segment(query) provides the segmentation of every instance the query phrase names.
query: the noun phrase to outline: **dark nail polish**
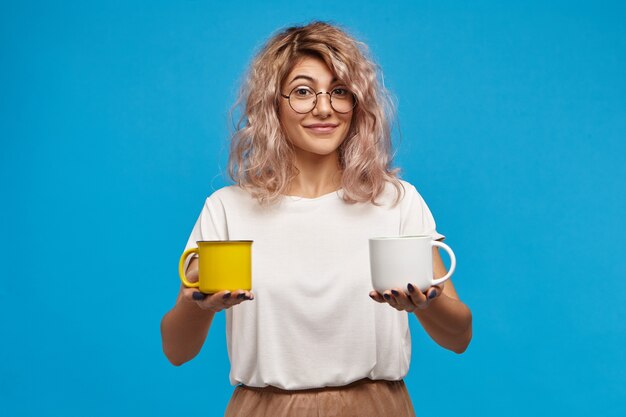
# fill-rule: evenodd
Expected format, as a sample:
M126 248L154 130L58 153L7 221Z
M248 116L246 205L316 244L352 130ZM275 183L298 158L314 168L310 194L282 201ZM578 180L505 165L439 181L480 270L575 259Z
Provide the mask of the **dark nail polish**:
M393 295L397 297L398 295L399 297L399 292L395 290L393 290L391 291Z
M204 299L205 295L200 292L195 292L192 294L192 298L195 300L200 300Z
M236 297L239 299L241 299L245 297L245 293L241 293Z
M227 293L223 295L223 299L226 299L230 297L231 295L230 291L229 293Z
M412 293L416 290L415 289L412 285L412 284L409 283L407 287L410 293Z
M390 300L391 298L391 297L388 293L384 293L383 296L385 299Z
M430 295L429 294L429 299L432 299L436 297L437 295L437 291L432 291Z

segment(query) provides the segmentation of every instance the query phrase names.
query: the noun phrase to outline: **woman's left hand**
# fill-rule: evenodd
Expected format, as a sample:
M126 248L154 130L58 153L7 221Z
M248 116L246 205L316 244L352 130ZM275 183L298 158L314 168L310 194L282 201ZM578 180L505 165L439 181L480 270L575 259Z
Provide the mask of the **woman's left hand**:
M387 303L399 311L413 312L417 309L423 310L428 308L431 303L443 293L444 283L436 286L432 286L423 293L418 289L416 285L408 284L406 289L396 288L384 291L382 295L374 290L369 294L372 299L380 303Z

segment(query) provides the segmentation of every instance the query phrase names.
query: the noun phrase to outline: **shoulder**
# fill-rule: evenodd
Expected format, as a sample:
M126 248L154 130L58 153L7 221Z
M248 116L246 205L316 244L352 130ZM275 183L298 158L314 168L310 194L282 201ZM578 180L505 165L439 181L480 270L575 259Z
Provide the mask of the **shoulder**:
M411 183L410 182L403 179L399 179L400 184L402 185L403 191L406 194L413 193L411 192L416 192L416 187Z
M397 199L401 206L405 204L409 201L418 193L414 185L404 179L398 178L398 183L389 182L391 181L386 182L384 190L381 194L381 199L384 205L394 205L394 203Z
M245 194L249 194L243 189L237 185L228 185L215 190L209 195L209 198L217 199L226 198L239 198Z
M406 180L398 178L398 185L388 182L383 193L382 203L386 206L398 210L404 214L414 211L417 209L422 210L427 206L425 201L422 195L414 184Z
M415 200L423 201L423 198L417 187L412 183L405 180L400 180L401 185L402 184L404 191L404 195L403 200L408 201L417 199Z
M237 185L228 185L213 191L206 199L208 204L225 206L233 204L239 205L247 202L251 202L253 199L249 192Z

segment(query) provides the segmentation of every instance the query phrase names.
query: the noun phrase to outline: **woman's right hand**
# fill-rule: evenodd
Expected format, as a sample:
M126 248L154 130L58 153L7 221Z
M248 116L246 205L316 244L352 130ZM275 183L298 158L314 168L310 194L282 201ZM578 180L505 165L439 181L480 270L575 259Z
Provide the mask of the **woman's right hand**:
M196 288L188 288L183 285L181 289L183 298L187 302L194 302L202 309L217 312L224 310L248 300L254 300L254 294L249 291L243 290L237 290L233 292L227 290L209 294L202 293ZM190 268L186 276L189 282L198 282L198 270Z

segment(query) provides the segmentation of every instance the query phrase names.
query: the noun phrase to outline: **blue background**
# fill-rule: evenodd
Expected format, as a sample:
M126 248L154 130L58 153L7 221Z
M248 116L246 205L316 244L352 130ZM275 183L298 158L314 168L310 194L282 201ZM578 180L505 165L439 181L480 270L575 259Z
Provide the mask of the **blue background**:
M413 360L406 381L418 416L626 415L625 302L626 291L624 165L626 127L626 9L621 2L431 2L365 3L361 1L297 3L175 1L40 2L2 2L0 10L1 143L0 176L2 183L0 321L0 403L7 416L59 415L70 416L221 416L233 390L229 383L223 312L217 315L201 354L181 367L173 367L162 353L159 327L162 316L173 306L179 286L176 264L207 194L227 183L228 113L247 63L270 34L288 25L323 18L340 24L368 45L384 71L385 83L397 98L399 119L394 131L403 177L416 185L459 259L454 285L473 313L474 338L468 350L459 356L436 345L412 316Z

